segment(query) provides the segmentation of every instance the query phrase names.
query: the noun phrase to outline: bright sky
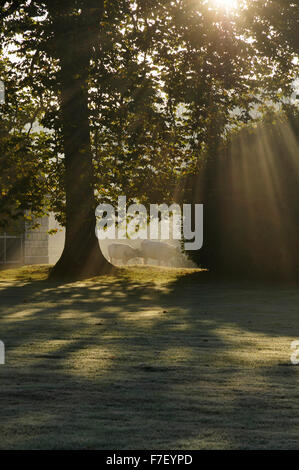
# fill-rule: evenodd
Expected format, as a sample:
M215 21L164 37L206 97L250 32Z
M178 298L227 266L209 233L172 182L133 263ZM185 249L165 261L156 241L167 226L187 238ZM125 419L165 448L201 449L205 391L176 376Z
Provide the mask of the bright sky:
M220 8L224 8L225 10L229 10L238 8L238 0L211 0L211 1L216 7Z

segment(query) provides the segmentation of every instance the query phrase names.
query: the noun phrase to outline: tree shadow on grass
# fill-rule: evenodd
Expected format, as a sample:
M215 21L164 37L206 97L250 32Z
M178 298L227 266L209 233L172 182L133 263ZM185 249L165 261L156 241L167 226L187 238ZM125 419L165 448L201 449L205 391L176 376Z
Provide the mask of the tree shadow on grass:
M7 363L0 368L1 385L1 448L58 449L66 448L130 449L271 448L296 448L298 427L298 398L296 390L297 369L289 365L289 349L284 355L284 349L294 337L299 337L296 315L298 292L291 287L282 288L215 280L210 277L191 274L160 288L153 283L137 283L125 277L99 279L85 283L56 284L43 281L3 287L1 294L1 339L6 343Z

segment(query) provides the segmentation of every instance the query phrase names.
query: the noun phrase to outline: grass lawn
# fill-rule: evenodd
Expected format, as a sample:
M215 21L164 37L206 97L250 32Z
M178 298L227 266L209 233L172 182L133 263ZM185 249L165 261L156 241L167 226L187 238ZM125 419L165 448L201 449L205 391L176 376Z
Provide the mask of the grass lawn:
M298 318L299 290L294 286L260 285L230 281L224 282L208 280L204 272L183 269L141 268L119 269L114 275L73 283L57 284L46 281L47 265L0 271L0 338L6 345L6 365L0 365L1 396L0 449L299 449L299 367L290 363L290 342L299 339L299 323Z

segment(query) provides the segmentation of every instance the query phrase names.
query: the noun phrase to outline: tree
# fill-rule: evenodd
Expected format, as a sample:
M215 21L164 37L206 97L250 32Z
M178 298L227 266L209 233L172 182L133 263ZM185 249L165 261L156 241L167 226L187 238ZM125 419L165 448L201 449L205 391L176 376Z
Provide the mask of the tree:
M58 160L51 174L59 186L58 197L53 206L66 222L66 242L62 257L52 271L52 276L84 276L106 271L110 267L101 254L94 234L96 197L106 194L111 201L123 190L129 197L152 202L163 195L174 196L180 186L181 175L196 171L201 167L204 158L216 155L219 144L229 128L251 120L253 107L269 99L276 103L290 93L295 74L294 47L290 45L288 29L294 9L292 5L283 4L283 20L278 20L282 8L267 10L264 6L279 4L262 0L242 2L236 11L226 12L215 6L214 0L104 1L84 0L59 2L55 0L6 2L2 12L3 23L0 34L6 45L14 45L20 58L16 80L20 88L27 88L44 110L41 123L53 131ZM56 199L50 194L51 204Z
M39 108L30 95L19 90L14 85L14 75L9 73L6 61L0 61L0 76L5 80L6 86L5 93L6 99L4 103L0 105L1 114L0 129L0 186L1 190L0 205L0 226L3 231L15 220L25 217L30 220L41 216L47 212L48 204L46 196L49 190L46 175L49 171L51 166L50 161L52 156L51 147L51 140L45 132L34 130L34 123L40 113Z
M269 112L262 121L254 125L248 125L238 132L234 133L218 152L217 158L207 163L201 174L194 177L201 188L200 194L191 194L192 202L200 202L204 204L205 212L204 237L204 247L198 252L190 252L192 259L215 274L230 275L255 279L290 280L298 280L299 274L298 264L299 254L298 246L299 196L298 126L299 120L298 110L288 108L286 113ZM214 178L208 179L209 174Z
M90 275L109 270L110 266L101 253L98 244L95 234L95 204L93 184L93 171L90 139L88 105L88 93L87 82L94 37L94 25L100 22L103 10L103 2L94 1L84 2L56 2L50 1L40 6L35 2L26 2L22 5L18 2L13 2L5 9L5 17L14 11L15 16L10 24L13 31L18 31L18 25L23 35L21 49L26 53L25 69L28 73L28 59L31 58L31 69L33 73L34 62L40 54L48 54L52 71L56 64L59 69L55 75L55 85L51 84L58 96L60 107L60 120L63 137L64 162L65 170L64 186L66 199L65 204L66 234L65 245L61 258L52 271L52 277L69 276L77 277ZM34 20L44 15L48 16L45 22ZM26 42L27 27L30 31L30 36ZM44 88L50 80L44 78ZM38 34L42 29L42 37L38 40ZM82 5L82 14L77 12Z
M88 104L88 80L90 64L94 42L94 29L100 22L102 18L104 1L92 1L82 3L82 12L78 16L78 10L74 8L74 2L64 2L63 6L58 2L46 2L53 27L53 49L55 56L59 61L60 69L58 77L65 164L66 222L66 236L64 249L60 259L53 269L52 276L71 275L76 277L96 274L108 271L111 267L101 253L95 233L95 202L93 182L94 178L91 149Z

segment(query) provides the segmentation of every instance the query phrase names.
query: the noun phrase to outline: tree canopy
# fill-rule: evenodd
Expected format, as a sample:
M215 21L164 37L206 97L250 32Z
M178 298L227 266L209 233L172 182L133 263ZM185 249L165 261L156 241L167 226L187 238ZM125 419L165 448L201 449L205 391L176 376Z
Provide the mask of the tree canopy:
M1 11L1 71L13 100L0 110L5 122L10 120L14 100L27 100L31 111L26 113L48 132L31 133L29 151L10 159L12 165L26 163L30 177L19 184L19 171L15 173L14 195L20 209L29 205L36 211L42 210L44 199L35 195L47 192L47 205L67 227L67 237L63 265L76 263L78 267L90 260L90 252L95 250L96 241L86 234L94 225L94 209L98 199L114 201L120 193L144 202L159 202L174 199L184 176L199 171L205 158L215 156L221 140L232 129L256 119L257 113L262 113L267 104L283 104L292 93L297 71L298 43L296 28L299 14L297 3L281 0L239 0L236 8L225 9L215 0L119 0L14 1L5 1ZM12 124L9 139L18 137ZM12 152L3 140L7 156ZM24 132L20 119L19 131L25 139ZM34 196L30 199L28 191Z

